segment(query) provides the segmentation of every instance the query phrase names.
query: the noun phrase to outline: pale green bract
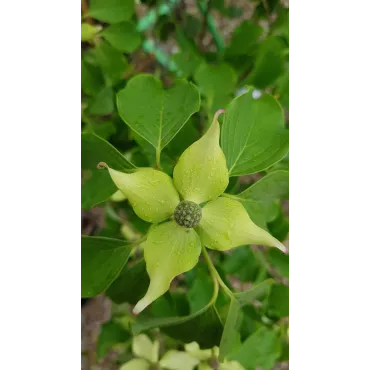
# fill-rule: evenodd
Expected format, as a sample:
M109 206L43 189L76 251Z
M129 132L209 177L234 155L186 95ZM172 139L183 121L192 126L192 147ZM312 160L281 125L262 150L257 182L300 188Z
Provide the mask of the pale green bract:
M175 350L169 350L159 359L159 342L156 340L152 342L150 338L145 334L141 334L134 337L132 343L132 351L135 356L135 358L129 361L120 367L119 370L147 370L155 368L174 370L192 370L196 368L203 370L212 370L212 367L210 367L209 362L213 357L218 357L219 351L219 347L214 347L210 349L201 350L198 343L194 342L186 344L184 346L185 351ZM221 370L243 370L244 368L236 361L228 361L226 360L219 364Z
M286 247L267 232L253 223L243 205L237 200L222 196L229 182L229 172L224 154L220 146L220 129L218 117L225 110L218 110L215 115L212 124L204 136L187 148L180 157L174 170L173 179L161 171L150 168L141 168L129 173L124 173L111 168L105 163L100 163L99 168L107 167L111 177L116 186L128 199L137 215L144 220L155 224L150 229L143 245L147 271L150 278L150 283L147 293L134 307L133 312L137 315L168 290L173 279L180 274L190 270L197 264L202 246L221 251L225 251L241 245L254 244L275 247L286 253ZM173 219L174 211L179 203L184 200L202 204L202 217L198 226L192 229L181 226ZM203 202L209 202L203 206Z
M239 246L249 244L262 244L266 246L279 248L284 252L286 247L267 232L253 223L243 205L238 201L229 198L221 197L208 203L202 210L202 219L197 229L203 245L207 246L208 248L223 251Z
M178 225L174 220L155 226L150 230L147 239L144 244L144 256L147 266L147 271L150 278L150 284L146 295L137 304L134 308L133 312L137 314L147 307L153 301L166 292L169 288L170 284L174 277L193 268L197 264L199 256L201 252L201 245L199 237L193 229L187 229Z
M160 171L150 168L141 168L132 173L128 174L108 168L111 178L117 187L129 200L136 214L142 219L146 221L155 223L163 221L171 217L179 201L179 196L174 186L171 178L166 174Z
M198 204L215 198L223 193L227 186L229 181L225 157L219 145L220 133L220 127L217 118L224 111L220 110L215 115L212 125L204 136L184 151L174 169L174 182L177 189L183 198L194 202Z

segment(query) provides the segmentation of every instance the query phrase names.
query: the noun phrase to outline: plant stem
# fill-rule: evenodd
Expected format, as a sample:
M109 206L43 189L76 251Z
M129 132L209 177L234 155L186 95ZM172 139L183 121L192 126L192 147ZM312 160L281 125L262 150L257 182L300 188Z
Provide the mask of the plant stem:
M202 253L208 266L210 272L213 279L217 285L221 286L224 290L229 296L230 298L234 298L234 294L233 293L227 286L223 281L217 271L211 260L205 247L206 246L202 246Z
M81 10L83 17L89 25L93 23L91 18L88 15L88 5L87 0L82 0L81 5Z
M156 168L160 170L161 170L160 161L160 150L156 149Z
M147 234L142 237L132 242L132 246L135 246L140 244L144 242L144 240L145 242L147 238Z

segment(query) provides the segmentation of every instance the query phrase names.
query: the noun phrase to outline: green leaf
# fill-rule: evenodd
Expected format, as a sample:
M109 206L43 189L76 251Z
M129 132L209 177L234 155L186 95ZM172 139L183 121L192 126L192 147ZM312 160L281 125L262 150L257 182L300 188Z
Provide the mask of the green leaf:
M110 164L119 170L128 172L134 169L134 165L127 161L119 151L106 141L95 134L89 133L83 133L81 136L81 164L83 169L89 169L89 178L83 182L82 191L82 208L87 209L108 199L111 195L115 193L117 189L110 177L108 171L97 169L98 163L102 161Z
M282 160L271 167L270 167L267 169L266 170L267 173L276 171L277 170L282 170L289 171L289 155L287 152L287 154Z
M234 249L231 254L225 255L225 259L222 265L222 269L228 274L235 275L240 281L247 282L254 281L256 278L260 267L260 263L256 259L254 255L249 247L244 246L239 248ZM281 252L276 250L277 252L281 254Z
M95 57L98 64L101 68L104 73L106 79L106 83L109 85L115 84L123 78L123 75L128 66L128 64L124 56L120 52L110 45L104 41L101 41L95 49L94 52Z
M146 271L146 267L144 259L131 267L127 266L124 267L119 275L113 283L109 287L106 292L106 295L115 303L119 304L127 302L131 304L136 304L140 298L144 295L148 288L149 284L149 277Z
M271 16L270 12L276 11L276 9L280 6L281 2L280 0L266 0L263 2L258 2L258 3L254 11L253 18L258 19L256 20L265 19Z
M98 237L81 236L81 297L91 297L97 295L106 289L115 279L127 261L132 248L130 244L122 240Z
M272 287L271 291L269 296L268 305L269 314L275 315L279 317L285 317L289 316L289 287L281 284L280 285L276 285Z
M137 167L148 167L146 166L155 167L156 165L156 151L154 147L147 141L138 134L135 131L131 130L131 134L133 138L139 146L141 150L140 153L146 160L145 165L141 164ZM171 176L172 176L173 170L175 164L174 160L169 157L164 151L161 154L160 162L163 173L164 172ZM176 134L175 138L178 136ZM168 145L172 144L172 142ZM168 146L166 149L168 150Z
M98 170L94 170L83 171L87 174L83 180L83 183L81 191L81 209L89 209L99 204L104 201L108 200L109 198L117 189L113 183L109 175L106 171Z
M87 169L96 169L99 162L104 162L108 163L113 166L117 169L124 172L130 172L135 169L135 166L126 159L124 157L118 150L105 140L96 135L92 133L81 133L81 162L82 168Z
M122 21L129 20L132 16L134 12L134 0L90 0L89 16L90 16L101 21L109 23L117 23Z
M101 326L100 334L97 341L97 347L96 351L98 360L105 356L112 347L119 343L123 343L130 339L131 337L130 333L124 329L121 325L113 321L109 321Z
M110 43L113 47L122 52L130 53L139 47L141 40L140 35L136 29L136 25L130 21L109 25L101 34L102 37Z
M289 8L280 8L277 18L273 25L272 30L271 30L273 35L278 35L286 39L287 43L289 43Z
M205 125L205 128L207 128L211 125L213 115L221 108L223 109L228 106L228 105L232 100L234 95L230 93L224 93L221 89L221 92L219 89L211 99L208 99L207 103L205 108L206 108L208 115L208 121Z
M153 145L156 150L158 156L162 149L166 146L185 124L192 114L198 111L200 107L200 99L198 90L194 85L184 80L180 80L170 89L164 90L161 83L158 79L151 75L142 74L136 76L129 81L126 87L117 94L117 104L119 113L121 117L128 126Z
M193 75L197 68L201 63L202 62L202 58L196 53L192 50L190 49L185 51L181 51L173 55L172 58L177 67L182 73L183 77L188 77Z
M270 36L261 43L256 59L254 67L246 81L247 83L256 87L262 89L272 84L285 70L285 59L283 55L283 52L285 48L284 44L278 37Z
M83 60L81 60L81 88L83 92L87 95L95 95L104 88L104 79L100 68L96 66L90 64Z
M147 233L151 225L150 223L146 222L138 217L133 210L132 206L127 202L126 202L121 205L122 208L124 208L124 212L127 217L134 228L140 233L144 235Z
M287 254L283 254L278 251L275 249L269 249L266 254L266 258L271 265L276 269L279 274L287 278L289 278L289 255Z
M248 54L253 49L257 42L263 31L261 27L257 25L252 23L248 20L245 20L235 29L232 35L232 38L228 47L226 50L226 56L235 56Z
M238 176L245 175L261 171L271 166L281 160L288 153L288 145L289 133L284 124L284 117L282 109L278 102L271 95L265 94L258 98L251 89L246 93L241 95L233 100L225 112L222 128L221 145L226 157L230 176Z
M173 338L188 343L194 341L198 342L201 347L206 348L210 348L215 345L219 345L223 329L223 325L214 305L216 301L218 293L218 285L214 285L214 288L212 297L208 304L195 313L185 316L161 317L138 317L137 321L132 324L132 330L135 335L148 330L159 327L161 331Z
M179 297L180 295L183 299L184 295L182 293L178 292L172 294L168 290L164 295L155 300L150 307L150 316L161 317L165 317L177 315L177 311L176 302L174 296ZM181 306L182 305L185 310L185 314L189 313L188 312L188 306L187 302L182 302Z
M274 281L271 278L261 283L244 292L238 293L231 299L227 318L221 340L220 347L220 361L223 361L225 357L240 345L240 329L243 319L243 312L241 308L248 304L250 304L256 299L262 295L266 294Z
M92 114L93 115L106 115L111 114L114 110L114 93L113 89L109 86L105 86L96 96L93 97L89 103L88 108L88 113Z
M285 108L289 108L289 70L287 69L285 73L280 77L278 79L276 82L276 88L275 92L278 96L279 101L282 105Z
M231 298L228 314L225 325L220 344L220 348L219 357L220 361L224 360L226 355L236 348L241 344L240 339L240 328L243 318L243 312L241 311L241 307L239 303L235 298Z
M240 201L254 202L265 202L272 201L278 199L288 199L289 187L289 171L279 170L268 174L245 190L237 195Z
M237 78L236 74L232 67L225 63L217 65L211 65L203 62L195 72L194 78L201 93L211 99L220 92L225 95L234 91Z
M180 157L183 152L192 144L199 138L199 133L195 126L196 122L193 115L186 123L179 132L168 145L166 149L169 154L175 157ZM172 171L171 174L172 176Z
M103 139L107 140L110 137L116 132L115 124L111 121L107 121L97 120L95 121L91 121L90 127L95 134Z
M274 280L272 279L267 279L262 282L254 286L248 290L244 292L239 292L235 293L235 297L239 303L242 308L246 305L250 304L256 299L268 293L268 292L270 288L274 284Z
M187 295L190 307L190 312L191 314L195 313L200 310L208 304L212 297L213 283L209 276L209 273L200 265L196 269L196 277L193 282L193 284L189 287Z
M278 171L271 172L242 192L233 197L241 202L242 202L250 217L255 224L268 231L267 223L274 221L279 215L279 207L276 201L278 199L285 198L288 196L290 188L290 179L289 172L284 170L276 170ZM281 241L276 235L272 233L274 237Z
M274 237L281 241L283 241L286 239L289 232L289 222L284 213L281 207L278 207L278 213L276 218L267 224L268 228L268 229Z
M182 23L181 32L178 28L177 32L178 34L183 31L185 37L187 38L184 37L186 41L191 40L195 40L202 27L202 20L193 15L188 13L184 13L182 17ZM178 39L177 40L178 43L181 47L182 49L183 46L179 40L179 35L177 35Z
M269 230L267 224L273 221L278 216L279 212L279 205L274 201L270 201L268 202L243 202L243 204L253 222L260 227L266 230Z
M246 369L254 369L259 366L265 369L271 369L280 355L281 348L278 336L275 332L264 327L262 327L246 339L239 349L232 353L228 358L228 360L236 360Z

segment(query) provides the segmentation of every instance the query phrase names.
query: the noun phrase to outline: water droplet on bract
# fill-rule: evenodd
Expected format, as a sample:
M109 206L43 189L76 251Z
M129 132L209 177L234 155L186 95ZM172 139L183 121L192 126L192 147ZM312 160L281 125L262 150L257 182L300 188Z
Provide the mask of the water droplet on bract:
M258 99L262 96L262 92L259 90L255 89L252 93L252 97L257 100Z

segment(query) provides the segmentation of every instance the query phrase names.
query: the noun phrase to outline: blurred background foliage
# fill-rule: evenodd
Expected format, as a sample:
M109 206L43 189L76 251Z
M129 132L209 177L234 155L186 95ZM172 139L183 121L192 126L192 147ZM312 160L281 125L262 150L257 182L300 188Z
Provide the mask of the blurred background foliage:
M130 78L140 73L150 73L161 79L165 87L170 87L177 78L186 78L198 87L202 98L200 111L192 116L179 133L162 152L161 159L163 170L170 174L181 153L205 132L215 111L226 107L231 100L252 85L259 91L270 93L278 100L285 112L285 123L288 129L289 89L289 10L287 1L277 0L141 0L83 0L81 23L81 126L84 137L82 143L82 234L109 237L131 241L147 232L149 225L137 217L125 199L116 190L107 173L96 169L97 158L104 139L137 166L155 166L155 149L123 123L117 111L116 96ZM202 261L192 270L175 279L169 292L152 304L148 312L143 312L144 319L140 321L131 314L131 306L146 292L148 281L140 247L134 249L126 266L104 295L82 301L82 368L87 369L130 369L125 366L131 362L133 370L158 368L179 369L278 369L287 368L288 357L289 275L289 257L276 250L253 246L245 246L223 253L212 253L213 262L228 285L237 291L245 291L252 287L261 286L260 291L243 305L238 316L239 346L229 345L239 350L231 351L224 362L217 357L223 328L217 322L225 322L230 303L221 291L215 304L222 317L217 321L208 305L212 298L213 285L207 269ZM287 245L288 228L288 193L279 198L262 202L252 202L245 205L253 221ZM231 178L227 192L234 194L239 193L273 170L288 169L289 159L287 157L268 170L251 175ZM180 320L169 322L168 318L188 316L184 324ZM117 155L117 168L124 166Z

